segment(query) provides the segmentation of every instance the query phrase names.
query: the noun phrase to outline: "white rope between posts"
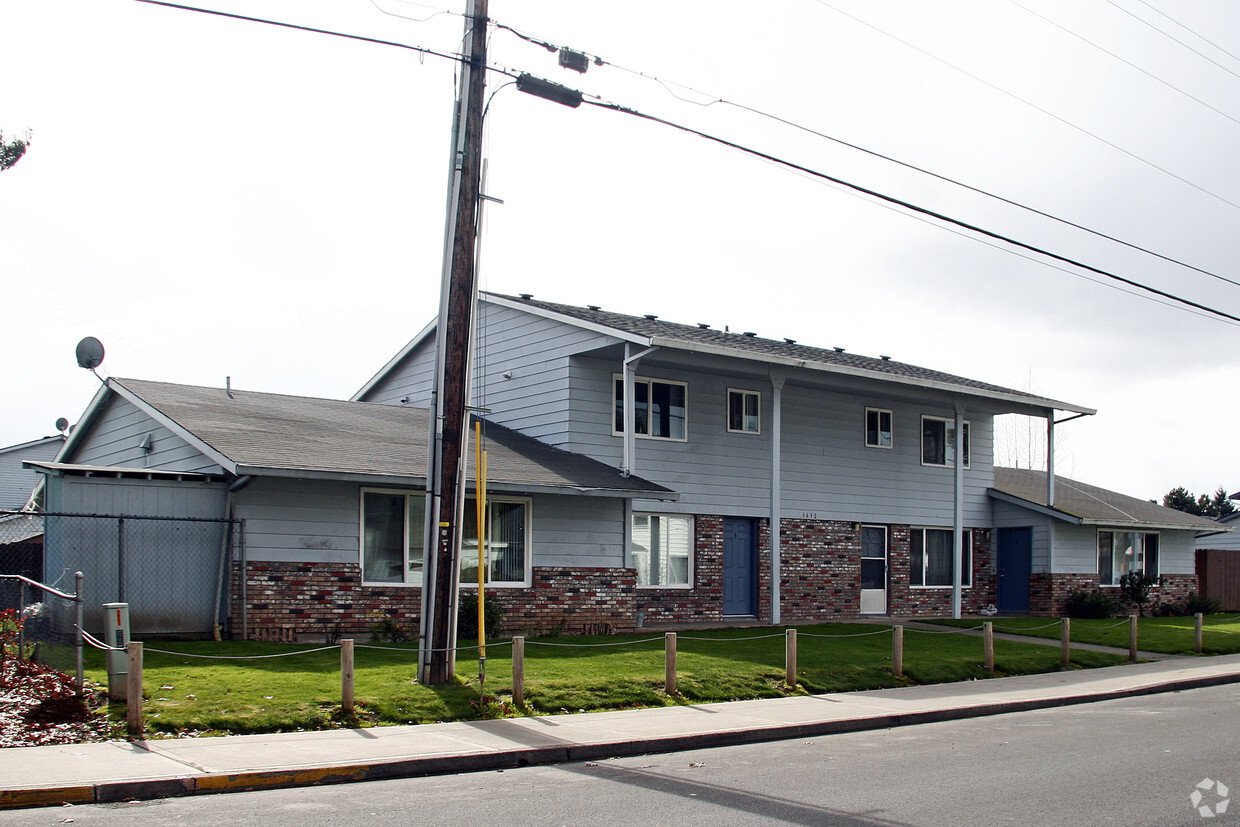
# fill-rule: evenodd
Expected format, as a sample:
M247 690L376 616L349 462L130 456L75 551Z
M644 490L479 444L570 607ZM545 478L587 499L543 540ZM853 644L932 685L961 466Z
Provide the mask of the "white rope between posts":
M889 634L893 630L890 628L884 628L873 631L860 633L840 634L816 634L802 631L798 631L798 637L823 638L846 638L877 635L882 634Z
M1056 620L1044 625L1027 627L1011 627L995 625L993 628L997 630L1016 633L1039 630L1054 627L1062 626L1062 621Z
M547 646L569 648L589 648L610 647L628 645L634 645L660 641L664 641L663 637L645 639L633 641L621 641L608 643L588 644L580 644L556 643L544 641L530 640L525 641L527 645Z
M1221 618L1203 617L1203 623L1226 623L1235 622L1236 620L1240 620L1240 615L1228 618Z
M205 659L230 660L241 660L266 659L297 656L342 648L338 644L318 648L291 652L262 655L240 656L207 655L168 651L146 646L143 651L175 656Z
M945 634L959 634L967 632L983 630L984 626L980 626L947 630L929 630L905 626L906 631L924 634L940 635Z
M742 642L754 640L760 640L772 638L781 638L787 636L782 632L772 634L748 636L732 638L711 638L684 636L678 635L678 641L698 641L728 643Z

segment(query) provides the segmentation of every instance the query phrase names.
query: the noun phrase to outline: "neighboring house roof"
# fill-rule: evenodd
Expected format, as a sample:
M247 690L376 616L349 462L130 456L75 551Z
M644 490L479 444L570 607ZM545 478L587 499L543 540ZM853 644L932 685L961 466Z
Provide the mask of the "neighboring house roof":
M1056 475L1054 506L1047 507L1047 480L1045 471L994 467L994 487L988 492L993 498L1029 508L1067 522L1123 528L1205 531L1220 531L1219 526L1215 521Z
M123 397L196 448L230 474L300 478L347 479L375 483L425 485L431 412L423 408L334 400L116 378L107 380L107 390ZM627 477L603 463L553 447L491 422L483 426L488 457L488 488L502 490L574 492L673 500L677 495L669 489L637 477ZM98 396L83 422L90 423L104 405L106 395ZM68 450L89 430L89 425L77 428Z
M842 349L812 347L789 340L766 339L750 333L725 332L702 325L680 324L661 320L654 316L639 317L606 311L596 307L580 307L536 300L527 294L518 297L482 292L479 300L529 312L614 336L645 347L663 347L829 373L842 374L981 397L1039 411L1062 410L1084 415L1097 413L1093 409L881 357L876 358L849 353ZM435 324L426 327L352 398L360 399L421 342L434 332Z
M43 438L7 447L0 448L0 510L9 509L13 510L20 509L28 504L39 481L37 475L22 465L27 460L49 460L56 456L65 440L63 435L57 435Z
M44 535L44 519L42 515L31 513L25 514L13 514L0 517L0 544L6 545L20 543Z

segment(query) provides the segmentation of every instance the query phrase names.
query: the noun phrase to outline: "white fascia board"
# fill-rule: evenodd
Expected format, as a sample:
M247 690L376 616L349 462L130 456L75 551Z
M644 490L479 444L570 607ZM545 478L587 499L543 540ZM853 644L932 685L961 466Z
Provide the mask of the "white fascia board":
M1196 534L1204 530L1198 526L1187 526L1182 524L1166 523L1155 521L1142 521L1138 520L1128 521L1121 521L1089 518L1082 521L1083 524L1097 526L1103 528L1153 530L1172 531L1188 531ZM1214 529L1210 529L1210 533L1214 533ZM1223 531L1217 533L1227 533Z
M1075 525L1085 524L1087 520L1057 509L1040 504L993 489L989 489L987 493L991 498L1012 504L1030 511Z
M623 341L650 346L654 340L650 337L631 333L606 325L581 319L508 299L492 294L482 294L481 298L490 303L500 306L518 310L543 318L550 319L611 337Z
M169 417L149 404L114 378L109 378L107 382L109 388L134 405L153 419L184 440L227 472L237 474L237 464L229 458Z
M957 395L973 396L1008 402L1039 410L1061 410L1086 415L1095 415L1097 410L1047 398L1004 393L941 381L906 377L884 372L775 355L757 354L720 346L655 336L641 339L654 346L791 367L801 368L820 372L847 375L926 389L940 390Z
M349 401L363 401L362 397L375 387L382 380L404 359L426 339L434 332L437 322L433 322L428 324L351 397Z
M54 462L64 462L89 430L94 420L102 410L109 392L108 384L104 382L97 391L88 405L86 410L73 428L68 439L54 458Z

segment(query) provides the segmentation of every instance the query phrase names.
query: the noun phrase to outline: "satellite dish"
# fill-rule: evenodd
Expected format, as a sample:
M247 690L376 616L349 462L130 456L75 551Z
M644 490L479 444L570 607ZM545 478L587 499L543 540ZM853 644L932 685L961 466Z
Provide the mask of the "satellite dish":
M63 417L56 419L55 426L58 432L64 433L69 427L69 423L67 419Z
M92 370L102 363L104 356L104 348L101 342L93 337L86 337L79 342L76 348L76 356L78 365L85 369Z

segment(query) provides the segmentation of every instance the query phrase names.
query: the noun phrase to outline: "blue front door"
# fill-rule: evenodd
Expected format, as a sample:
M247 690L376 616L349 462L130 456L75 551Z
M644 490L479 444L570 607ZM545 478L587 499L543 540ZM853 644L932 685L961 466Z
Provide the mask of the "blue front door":
M1032 544L1032 528L1027 528L999 529L997 560L998 579L996 591L997 608L1003 613L1028 613L1030 604L1030 591Z
M757 531L753 520L746 518L725 518L723 525L724 538L723 547L723 597L722 614L727 615L756 615Z

